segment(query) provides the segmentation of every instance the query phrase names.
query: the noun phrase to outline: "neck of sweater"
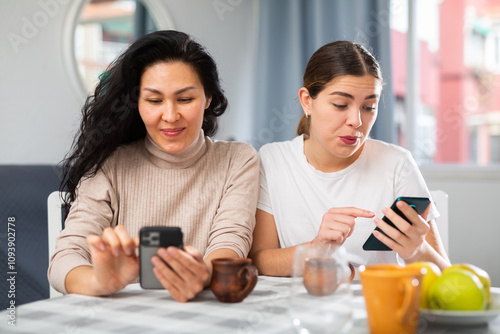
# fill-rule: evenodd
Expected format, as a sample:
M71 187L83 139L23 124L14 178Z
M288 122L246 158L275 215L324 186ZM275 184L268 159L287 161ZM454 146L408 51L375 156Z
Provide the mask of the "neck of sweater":
M145 139L145 153L150 160L156 167L164 169L182 169L190 167L194 164L206 153L208 146L204 136L204 131L200 129L200 133L192 144L182 151L177 153L170 153L165 151L153 141L151 137L148 134Z

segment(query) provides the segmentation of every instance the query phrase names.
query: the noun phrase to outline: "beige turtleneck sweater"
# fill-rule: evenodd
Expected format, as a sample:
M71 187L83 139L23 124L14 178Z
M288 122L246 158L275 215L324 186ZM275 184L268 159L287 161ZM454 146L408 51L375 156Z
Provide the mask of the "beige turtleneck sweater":
M165 152L148 137L116 150L94 177L82 180L77 190L76 199L72 205L63 230L56 243L56 250L51 259L48 271L49 282L58 291L65 293L65 276L75 267L92 264L86 238L90 234L100 235L106 226L124 225L131 237L137 237L141 226L180 226L184 233L184 244L194 246L206 256L214 250L223 248L233 250L241 257L246 257L251 247L259 185L259 163L255 148L243 143L214 141L200 133L199 137L183 152L172 154Z

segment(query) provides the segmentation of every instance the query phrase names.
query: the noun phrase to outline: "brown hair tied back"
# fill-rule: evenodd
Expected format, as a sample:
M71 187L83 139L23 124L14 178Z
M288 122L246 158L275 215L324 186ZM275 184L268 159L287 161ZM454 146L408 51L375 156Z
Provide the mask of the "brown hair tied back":
M311 98L315 99L328 83L334 79L341 76L348 75L358 76L371 75L380 80L381 84L383 80L379 63L367 49L361 45L348 41L336 41L325 45L320 48L311 56L305 70L303 77L303 85L308 91ZM310 119L302 115L297 128L297 135L309 135Z

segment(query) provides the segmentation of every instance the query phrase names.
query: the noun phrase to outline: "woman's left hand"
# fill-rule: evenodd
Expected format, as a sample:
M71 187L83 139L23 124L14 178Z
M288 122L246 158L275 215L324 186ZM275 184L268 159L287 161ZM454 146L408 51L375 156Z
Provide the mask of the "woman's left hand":
M374 236L389 247L395 251L405 260L411 259L421 252L426 242L426 236L430 228L429 223L404 201L398 201L397 204L398 209L411 221L413 225L411 225L405 220L389 208L384 208L382 211L387 218L392 221L399 231L379 218L375 217L375 224L388 235L386 236L378 231L374 231Z
M199 292L203 290L206 283L210 277L209 269L203 260L203 257L200 251L193 247L187 246L182 250L174 246L166 248L162 248L158 250L157 255L152 258L152 262L154 266L154 273L165 289L169 291L174 299L181 302L185 302L195 297Z

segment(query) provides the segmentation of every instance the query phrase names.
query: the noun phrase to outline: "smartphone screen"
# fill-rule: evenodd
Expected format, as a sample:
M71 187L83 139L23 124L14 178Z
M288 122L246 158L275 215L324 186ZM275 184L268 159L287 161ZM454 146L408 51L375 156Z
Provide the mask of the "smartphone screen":
M181 228L177 227L145 227L140 230L139 260L140 262L140 283L142 288L147 289L163 289L163 287L156 277L153 271L153 265L151 262L151 258L158 253L157 252L160 247L177 246L175 247L183 248L183 233Z
M396 203L399 201L403 201L407 203L416 210L419 215L422 215L429 206L430 202L429 198L421 197L398 197L394 202L391 207L393 211L404 219L410 224L412 224L406 216L397 208ZM363 249L367 251L391 251L392 249L387 246L375 237L372 233L364 244ZM385 216L381 219L391 226L397 229L397 227ZM374 229L386 234L377 227Z

